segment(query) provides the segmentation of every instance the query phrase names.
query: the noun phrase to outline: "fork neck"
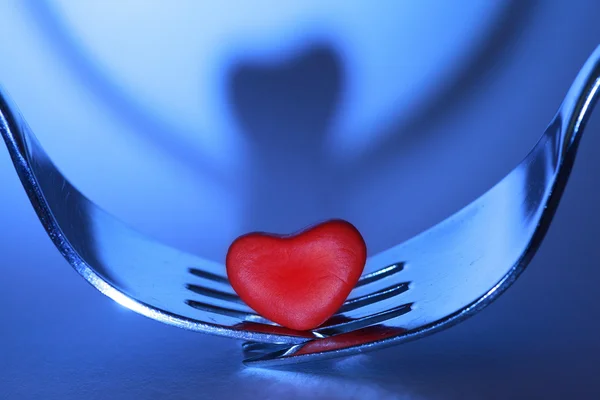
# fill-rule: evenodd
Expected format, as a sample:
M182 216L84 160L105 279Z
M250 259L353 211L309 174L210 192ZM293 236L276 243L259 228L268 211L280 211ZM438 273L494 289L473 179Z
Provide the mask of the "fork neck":
M598 46L588 59L581 69L566 95L556 117L556 121L560 123L561 137L562 135L563 150L575 149L600 93L600 46Z
M4 89L0 86L0 134L6 143L12 159L20 163L27 153L26 151L27 147L24 134L26 127L18 110L9 97Z

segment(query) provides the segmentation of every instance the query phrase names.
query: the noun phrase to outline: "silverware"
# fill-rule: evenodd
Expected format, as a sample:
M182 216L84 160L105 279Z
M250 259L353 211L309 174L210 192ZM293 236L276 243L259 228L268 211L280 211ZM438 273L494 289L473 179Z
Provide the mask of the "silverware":
M449 327L480 311L508 288L529 263L547 231L564 189L574 161L579 140L597 97L600 80L600 46L585 64L573 83L556 115L535 147L515 169L485 194L446 220L407 241L368 259L364 275L340 311L321 327L309 332L297 332L276 325L257 315L238 298L227 281L224 266L171 248L139 234L101 209L71 185L52 163L18 112L5 95L0 93L0 132L6 143L16 170L36 212L48 234L64 257L84 278L101 292L124 306L153 319L183 328L248 341L243 345L246 365L267 366L349 355L413 340Z

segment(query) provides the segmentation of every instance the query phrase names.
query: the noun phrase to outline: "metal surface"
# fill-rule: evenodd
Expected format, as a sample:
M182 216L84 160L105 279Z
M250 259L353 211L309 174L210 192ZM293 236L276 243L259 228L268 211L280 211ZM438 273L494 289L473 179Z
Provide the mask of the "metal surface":
M44 227L62 254L79 273L100 291L130 309L163 322L189 329L267 344L246 346L249 364L270 365L352 354L417 338L448 327L482 309L512 284L531 259L541 241L560 199L573 163L578 142L594 102L600 82L600 47L592 55L573 84L555 118L534 149L518 167L487 193L455 215L411 240L370 258L362 282L354 291L340 313L318 330L308 333L293 332L268 323L237 300L224 275L224 267L161 245L136 233L105 213L69 184L47 157L14 107L3 97L0 102L1 113L0 128L20 178Z

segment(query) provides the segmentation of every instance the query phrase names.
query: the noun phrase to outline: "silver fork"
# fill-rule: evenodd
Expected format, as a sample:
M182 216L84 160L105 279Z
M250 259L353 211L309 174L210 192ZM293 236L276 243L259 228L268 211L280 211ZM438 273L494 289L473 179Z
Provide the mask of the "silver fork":
M446 220L415 237L368 259L363 276L340 311L322 326L310 332L296 332L277 325L257 315L237 297L228 282L223 265L184 253L142 236L102 210L71 185L52 163L16 109L4 95L0 94L0 129L19 177L46 231L64 257L84 278L101 292L121 304L150 318L186 329L243 340L247 365L268 366L349 355L416 339L449 327L474 314L489 304L510 286L529 263L548 228L565 186L573 164L579 140L597 97L600 80L600 47L598 47L580 71L553 120L533 150L514 170L485 194Z

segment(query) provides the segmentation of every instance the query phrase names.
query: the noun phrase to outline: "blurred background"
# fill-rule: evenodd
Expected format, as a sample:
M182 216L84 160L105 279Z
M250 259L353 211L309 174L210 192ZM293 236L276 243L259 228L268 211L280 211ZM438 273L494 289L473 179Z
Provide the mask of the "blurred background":
M436 0L363 2L258 0L251 2L143 1L7 0L0 3L0 84L12 98L56 164L84 194L138 230L178 248L221 263L232 239L254 229L287 234L320 220L337 217L351 221L364 233L371 255L413 236L468 204L508 173L532 148L552 118L580 67L600 42L599 1L472 0L449 2ZM600 231L600 157L600 117L592 117L567 189L547 238L525 274L495 304L455 328L409 344L347 359L316 363L285 371L265 371L242 368L239 343L164 326L120 307L85 283L56 251L36 217L12 167L7 151L0 149L0 306L0 399L61 398L119 399L281 398L437 399L456 398L596 398L600 395L598 326L600 303L595 296L600 250L596 239Z

